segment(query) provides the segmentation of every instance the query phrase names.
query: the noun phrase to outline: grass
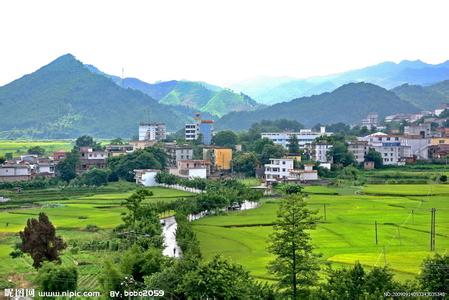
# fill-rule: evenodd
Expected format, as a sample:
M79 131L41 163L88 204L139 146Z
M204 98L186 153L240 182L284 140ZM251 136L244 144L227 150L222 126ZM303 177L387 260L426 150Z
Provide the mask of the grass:
M309 194L307 201L310 207L317 210L322 219L315 230L311 231L313 242L323 259L339 266L353 264L356 260L368 267L388 265L393 269L397 278L401 280L413 278L419 271L421 260L431 254L429 249L430 208L435 207L437 211L437 251L444 252L449 250L449 208L447 204L449 189L449 185L369 185L363 189L353 188L305 187ZM221 253L236 262L241 264L259 279L273 279L266 269L269 261L273 259L266 249L268 237L272 230L271 224L275 221L279 200L264 199L260 208L254 210L228 213L228 215L207 217L194 222L194 229L198 236L202 252L206 258ZM378 222L378 245L375 244L374 221ZM324 220L324 203L326 203L326 220ZM429 189L434 196L428 197Z
M119 182L101 188L90 189L63 190L55 188L40 190L28 190L18 194L14 192L6 192L12 200L6 204L0 204L0 282L6 281L14 274L24 275L27 281L31 281L36 274L30 258L26 255L19 258L13 259L8 255L19 240L17 233L23 229L28 219L37 217L40 212L45 212L57 229L57 234L62 236L66 242L76 241L105 240L109 239L112 229L122 223L121 217L125 209L120 205L136 188L135 184ZM79 273L79 287L86 290L98 288L98 275L101 269L101 264L104 259L117 257L117 252L103 251L80 251L76 254L71 254L68 248L62 255L63 264L77 265ZM153 192L153 196L146 198L143 203L157 202L162 201L166 202L191 196L192 194L176 190L155 187L149 189ZM95 225L101 229L97 232L89 232L85 230L87 225ZM24 204L33 206L24 208Z

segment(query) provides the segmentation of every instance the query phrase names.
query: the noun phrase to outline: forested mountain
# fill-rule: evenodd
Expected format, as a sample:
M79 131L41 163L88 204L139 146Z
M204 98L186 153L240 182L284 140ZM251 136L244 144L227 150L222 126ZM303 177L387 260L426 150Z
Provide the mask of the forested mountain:
M248 94L257 101L267 104L279 103L300 97L315 95L332 90L344 84L354 82L369 82L383 87L389 89L406 83L416 85L430 85L440 81L449 79L449 61L435 65L425 63L421 61L409 61L405 60L399 63L386 62L365 68L327 76L314 77L306 79L290 79L282 78L278 80L271 78L272 82L277 82L277 84L268 85L259 79L236 84L230 87Z
M149 96L137 90L121 88L110 79L102 75L91 72L88 68L68 53L31 74L22 77L0 88L0 137L71 138L86 134L93 135L97 137L130 137L136 134L139 122L144 120L161 121L165 122L170 130L175 130L181 128L188 117L185 113L174 110L170 107L159 103Z
M281 103L262 109L256 111L231 113L220 119L217 123L217 128L238 130L250 128L251 124L263 120L267 120L286 119L295 120L309 127L319 123L325 124L341 122L350 124L354 123L358 123L371 112L377 112L382 117L396 113L418 112L419 108L412 104L399 98L396 94L381 87L368 83L351 83L342 86L331 92L324 93L316 96L306 97L296 99L289 102Z
M138 90L146 94L159 101L160 103L175 106L183 106L203 112L209 113L219 117L233 111L240 111L253 110L262 107L262 106L245 94L235 92L229 89L225 89L217 86L202 82L171 80L173 81L164 81L153 83L148 83L135 78L124 78L123 81L120 77L104 73L91 65L86 65L90 70L95 73L101 74L112 79L118 85L127 88Z
M433 110L437 108L443 104L449 103L449 79L429 86L412 85L406 84L397 87L391 90L402 99L407 101L424 110Z

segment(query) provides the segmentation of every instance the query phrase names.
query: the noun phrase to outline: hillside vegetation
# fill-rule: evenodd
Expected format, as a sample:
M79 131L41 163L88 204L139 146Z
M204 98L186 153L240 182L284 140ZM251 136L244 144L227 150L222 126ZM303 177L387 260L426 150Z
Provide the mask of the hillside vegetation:
M0 88L0 138L30 137L35 138L71 138L85 134L106 138L119 136L129 137L137 133L137 127L139 122L147 119L165 122L170 130L178 129L188 120L187 116L159 103L155 100L139 91L121 88L108 78L99 74L92 73L80 62L68 53L31 74L22 77Z
M416 112L420 110L417 107L410 103L401 99L393 93L385 89L375 85L367 83L351 83L338 88L332 92L310 97L305 97L293 100L289 102L281 103L262 109L250 112L241 112L228 114L218 121L217 127L222 128L238 130L247 129L254 123L263 120L274 120L283 118L297 121L307 126L313 126L318 123L327 124L340 122L349 123L358 123L371 112L376 112L382 117L396 113L401 113Z

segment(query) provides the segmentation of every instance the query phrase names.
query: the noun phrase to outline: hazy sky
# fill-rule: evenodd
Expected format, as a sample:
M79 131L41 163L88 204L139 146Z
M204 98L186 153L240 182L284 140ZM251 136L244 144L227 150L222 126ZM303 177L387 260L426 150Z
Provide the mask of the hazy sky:
M328 74L366 66L388 60L398 62L403 59L419 59L431 63L438 63L449 59L448 19L449 1L408 1L395 0L381 1L309 0L305 1L193 0L152 0L140 1L82 0L66 1L62 0L44 1L1 0L0 5L0 85L7 83L48 63L62 54L71 53L83 62L91 64L110 74L120 75L123 66L127 77L137 77L147 81L174 79L201 80L223 85L261 75L305 77Z

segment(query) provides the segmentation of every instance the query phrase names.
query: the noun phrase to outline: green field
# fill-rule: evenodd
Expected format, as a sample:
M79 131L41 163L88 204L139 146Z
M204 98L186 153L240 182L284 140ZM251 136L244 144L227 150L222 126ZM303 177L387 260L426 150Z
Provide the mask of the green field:
M61 150L68 151L73 148L73 141L65 140L54 141L46 140L40 141L18 140L0 140L0 156L4 156L6 152L7 153L12 153L14 157L16 157L27 153L27 150L32 147L37 146L43 147L45 150L47 155L51 155L54 151Z
M323 254L323 260L339 265L353 264L356 260L369 267L388 265L393 269L398 279L410 279L418 273L421 261L430 254L429 247L430 208L437 208L436 243L437 251L443 253L449 250L449 185L370 185L364 188L350 188L306 187L306 192L310 192L307 201L311 208L316 209L322 218L316 229L311 233L317 252ZM253 275L261 279L272 279L266 270L266 265L272 258L266 249L268 236L272 231L272 224L275 220L279 199L265 199L260 208L248 211L234 212L224 216L207 217L194 222L194 229L198 236L202 252L207 259L217 253L221 253L247 268ZM378 222L378 245L375 244L374 222ZM323 215L324 203L326 203L326 221Z
M19 194L0 190L0 195L6 195L12 199L8 204L0 204L0 208L5 207L13 207L0 210L0 284L16 274L24 275L24 280L31 280L36 272L31 266L31 260L28 256L12 259L9 255L18 239L17 233L24 228L28 218L36 217L41 212L45 212L57 229L57 234L61 235L66 242L75 241L87 242L97 240L108 240L112 229L121 223L121 215L125 210L119 204L129 196L136 187L133 183L113 183L106 187L94 189L62 190L54 189L25 191ZM97 277L101 263L106 257L117 256L117 252L101 251L82 251L72 255L68 248L61 257L64 263L78 265L80 276L79 286L84 289L92 288L98 286ZM154 195L145 199L146 203L165 201L173 201L180 198L192 196L192 194L180 191L161 188L150 188ZM100 230L96 232L90 232L86 230L86 225L97 225Z

